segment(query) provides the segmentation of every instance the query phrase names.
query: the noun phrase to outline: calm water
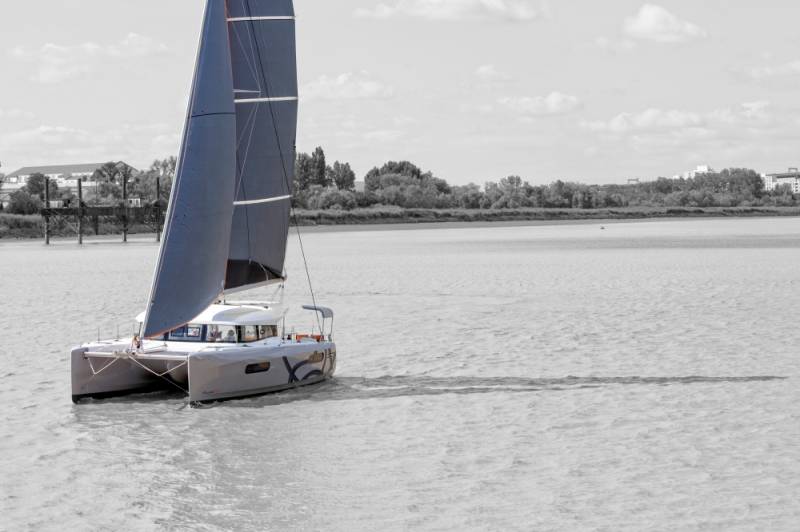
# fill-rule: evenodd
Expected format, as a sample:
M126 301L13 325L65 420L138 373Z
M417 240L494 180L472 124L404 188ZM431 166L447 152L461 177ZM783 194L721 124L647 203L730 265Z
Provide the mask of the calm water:
M130 325L132 317L142 310L157 250L153 243L43 246L39 243L0 243L0 437L0 530L664 530L796 530L800 529L800 363L796 347L800 273L800 219L747 219L672 221L601 225L506 227L313 233L305 237L319 302L335 307L340 362L337 380L314 389L190 409L178 395L160 394L73 406L69 399L68 347ZM289 300L298 305L308 302L296 245L291 244ZM298 313L301 326L311 320Z

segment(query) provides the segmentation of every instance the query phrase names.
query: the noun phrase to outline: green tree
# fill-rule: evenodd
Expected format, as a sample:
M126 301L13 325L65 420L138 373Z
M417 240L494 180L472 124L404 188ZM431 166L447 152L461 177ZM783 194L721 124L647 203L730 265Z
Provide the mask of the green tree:
M163 207L167 205L176 170L177 160L174 156L163 159L154 161L146 171L141 173L134 177L133 181L130 185L130 196L136 198L140 198L147 202L153 203L157 200L161 201ZM160 186L160 198L156 198L156 189L157 181Z
M174 178L177 168L177 159L175 156L171 156L164 159L158 159L153 162L149 170L154 172L158 172L161 177L167 179L171 182Z
M40 173L35 173L30 176L25 187L24 188L26 192L32 196L37 197L43 202L45 198L45 182L49 183L49 193L51 199L56 199L58 194L58 186L55 180L48 180L46 176Z
M380 168L376 167L370 170L365 177L365 189L368 191L374 191L380 188L380 177L383 175L400 175L414 178L419 180L422 176L422 172L420 168L408 161L388 161Z
M25 188L16 191L10 195L10 199L8 211L13 214L22 214L26 215L35 214L41 211L43 203L38 196L30 194Z
M464 186L456 186L452 188L453 199L456 206L467 209L476 209L480 208L480 204L483 194L478 185L471 183Z
M340 190L345 190L352 191L355 187L355 180L356 176L349 163L342 163L335 161L332 167L328 167L328 181L332 183Z
M298 153L297 156L295 166L294 188L295 194L308 190L312 182L312 157L305 153Z
M527 183L523 183L521 176L512 175L502 179L498 185L498 189L500 193L500 197L492 204L492 208L516 208L528 206L529 203L525 191Z
M349 210L355 208L357 204L355 194L351 191L328 188L326 189L315 187L319 192L308 200L308 207L314 209L340 209Z
M136 181L139 175L137 170L123 162L115 162L111 161L104 164L94 173L92 179L98 183L98 196L97 200L102 203L115 203L121 199L123 195L123 183L127 182L128 192L129 197L133 196L132 191L136 189L137 185Z
M311 184L323 187L328 187L332 184L328 179L327 167L325 154L323 148L317 146L311 156L311 176L310 178Z

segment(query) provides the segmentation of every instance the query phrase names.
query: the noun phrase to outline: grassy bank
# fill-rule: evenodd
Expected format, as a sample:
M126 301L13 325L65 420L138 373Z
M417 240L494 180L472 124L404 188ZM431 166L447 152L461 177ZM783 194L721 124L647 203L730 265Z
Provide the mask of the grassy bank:
M735 207L725 208L635 207L604 209L500 209L496 210L444 209L405 209L397 207L375 207L355 210L297 210L297 222L302 226L338 225L400 224L405 223L541 221L576 220L598 220L703 217L749 217L800 216L800 207ZM43 223L40 216L0 214L0 239L43 238ZM52 224L51 231L54 237L70 237L75 235L76 227L73 221L60 220ZM120 234L120 226L110 223L100 223L100 235ZM130 234L153 232L148 226L132 226ZM84 229L86 235L93 234L87 222Z
M342 210L296 211L299 225L343 225L376 224L456 222L556 221L561 220L602 220L697 217L747 217L800 216L800 207L733 207L729 208L633 207L606 209L539 209L531 208L490 210L468 209L404 209L396 207L380 207L346 211Z
M43 238L44 233L42 216L36 215L16 215L0 213L0 239L20 239ZM73 219L67 220L60 219L51 221L51 237L72 237L77 235L77 224ZM105 235L121 234L120 226L102 221L99 226L99 235ZM128 234L152 233L153 229L147 226L139 225L132 225ZM84 235L95 235L89 220L84 220Z

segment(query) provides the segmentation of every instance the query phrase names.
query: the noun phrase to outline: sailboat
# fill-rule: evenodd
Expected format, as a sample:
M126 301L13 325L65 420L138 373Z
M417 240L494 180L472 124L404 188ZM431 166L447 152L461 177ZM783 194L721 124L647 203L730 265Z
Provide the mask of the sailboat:
M292 0L207 0L188 112L160 250L145 312L137 318L139 333L129 338L86 343L71 351L72 395L74 403L85 397L107 397L163 387L182 390L192 403L263 394L321 382L333 376L336 366L336 347L333 341L333 310L313 304L302 307L315 314L317 327L308 334L297 334L286 328L286 310L281 301L230 301L231 295L258 287L273 286L281 293L286 277L284 265L290 223L298 102L294 7Z

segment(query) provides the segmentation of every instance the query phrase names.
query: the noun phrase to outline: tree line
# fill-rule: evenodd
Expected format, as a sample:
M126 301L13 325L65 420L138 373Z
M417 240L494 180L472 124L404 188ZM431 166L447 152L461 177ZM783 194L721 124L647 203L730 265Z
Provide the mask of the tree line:
M800 206L800 195L793 194L790 186L783 185L766 192L761 176L753 169L732 168L691 178L659 178L654 181L628 184L592 185L560 180L544 185L533 185L516 174L483 184L453 185L409 161L390 161L368 171L363 179L363 189L356 190L356 175L349 163L337 161L328 165L324 150L319 146L311 153L298 153L295 162L293 205L297 208L315 210L364 208L378 205L428 209L505 209L528 208L590 209L629 207L713 207ZM153 161L149 169L140 172L123 163L105 163L90 180L97 183L93 190L85 190L84 201L90 204L114 205L121 201L123 180L128 184L129 197L142 199L144 205L159 201L166 204L176 168L176 158ZM8 212L32 215L40 211L44 201L44 175L33 175L26 186L11 195ZM51 180L50 199L63 201L66 206L76 203L74 190L61 189ZM161 197L156 197L156 179L161 179Z
M322 147L309 154L299 153L296 168L294 206L308 209L349 209L379 205L391 205L405 208L470 209L556 208L565 209L587 209L633 207L710 207L795 206L800 204L800 195L793 194L790 185L779 186L773 191L766 191L760 174L752 169L733 168L689 178L659 178L655 181L625 184L595 185L559 180L546 185L533 185L518 175L512 175L495 182L491 181L484 184L453 185L408 161L390 161L369 171L364 177L364 189L355 191L355 177L349 164L337 162L328 167Z

